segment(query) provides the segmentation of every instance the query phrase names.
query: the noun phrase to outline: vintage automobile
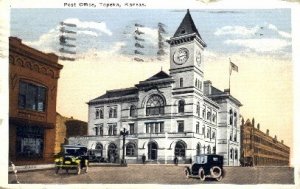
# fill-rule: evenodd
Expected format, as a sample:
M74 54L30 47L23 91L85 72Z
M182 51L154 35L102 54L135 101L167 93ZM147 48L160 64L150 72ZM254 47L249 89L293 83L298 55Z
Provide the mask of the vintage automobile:
M86 174L88 170L88 165L89 163L87 153L87 149L85 146L77 145L63 145L62 147L62 151L55 159L55 173L58 174L60 169L65 169L68 174L69 170L76 170L76 174L80 174L81 172L81 170L85 169Z
M200 155L196 156L194 161L190 166L186 166L184 170L184 173L187 178L191 178L192 177L196 178L200 178L200 181L204 181L207 178L212 178L218 180L216 181L221 181L224 176L223 163L223 156L219 155L211 154L203 154L205 155Z

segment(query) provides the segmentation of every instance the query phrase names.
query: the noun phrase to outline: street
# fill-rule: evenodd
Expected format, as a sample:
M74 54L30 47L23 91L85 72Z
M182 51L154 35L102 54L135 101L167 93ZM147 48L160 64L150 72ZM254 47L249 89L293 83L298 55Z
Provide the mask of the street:
M87 184L197 184L201 183L199 179L195 178L186 178L184 174L184 165L174 166L176 165L128 165L127 167L109 166L93 166L89 167L88 173L84 173L84 171L79 175L75 175L75 170L71 171L67 174L65 170L60 170L59 174L55 174L54 169L49 169L36 171L22 172L17 172L18 179L21 184L54 184L52 183L61 184L72 184L76 183ZM204 184L284 184L294 184L294 168L286 167L224 167L226 174L224 179L219 182L212 180L205 181ZM11 172L8 176L9 183L15 183L15 176Z

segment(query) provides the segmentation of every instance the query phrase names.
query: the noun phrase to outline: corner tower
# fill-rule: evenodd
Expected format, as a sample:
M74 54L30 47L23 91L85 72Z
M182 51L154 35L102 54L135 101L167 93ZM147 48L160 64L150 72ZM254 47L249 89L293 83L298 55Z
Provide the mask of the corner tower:
M189 91L195 87L202 92L203 70L203 60L202 62L204 48L206 47L206 43L202 39L196 27L188 9L186 14L174 35L168 42L170 45L170 74L175 80L175 88L189 89Z

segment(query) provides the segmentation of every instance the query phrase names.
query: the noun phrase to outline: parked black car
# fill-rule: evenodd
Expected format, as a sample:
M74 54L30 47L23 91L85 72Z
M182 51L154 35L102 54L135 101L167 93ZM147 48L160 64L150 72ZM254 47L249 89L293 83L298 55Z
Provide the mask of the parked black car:
M88 170L88 166L89 162L88 160L87 149L85 146L75 145L65 145L62 147L62 151L59 156L55 158L55 171L56 175L58 173L60 169L65 169L68 174L69 169L70 170L76 170L76 173L79 174L81 173L81 170L85 168L85 172L89 171Z
M207 178L213 178L219 181L224 177L223 162L223 156L219 155L211 154L207 154L203 155L195 156L195 160L190 166L186 166L184 172L186 177L188 178L192 177L196 177L200 178L200 181L203 181Z

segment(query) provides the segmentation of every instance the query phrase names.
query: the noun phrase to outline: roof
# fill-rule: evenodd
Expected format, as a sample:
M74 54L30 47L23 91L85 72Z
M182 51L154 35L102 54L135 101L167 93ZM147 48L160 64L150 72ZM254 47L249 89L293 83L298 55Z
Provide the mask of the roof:
M237 99L231 95L230 94L229 92L224 92L212 86L211 87L211 93L207 95L205 95L213 100L219 98L227 98L234 102L235 103L239 106L242 106L241 102Z
M189 9L188 9L186 14L177 30L174 35L173 37L178 37L190 34L192 34L196 33L197 36L201 39L202 39L196 27L189 11Z
M138 90L136 87L133 87L129 88L119 89L106 91L106 93L90 101L90 102L94 102L98 100L110 98L114 98L127 96L137 94Z
M156 74L145 80L145 81L149 81L161 79L171 78L168 74L163 71L161 71Z

